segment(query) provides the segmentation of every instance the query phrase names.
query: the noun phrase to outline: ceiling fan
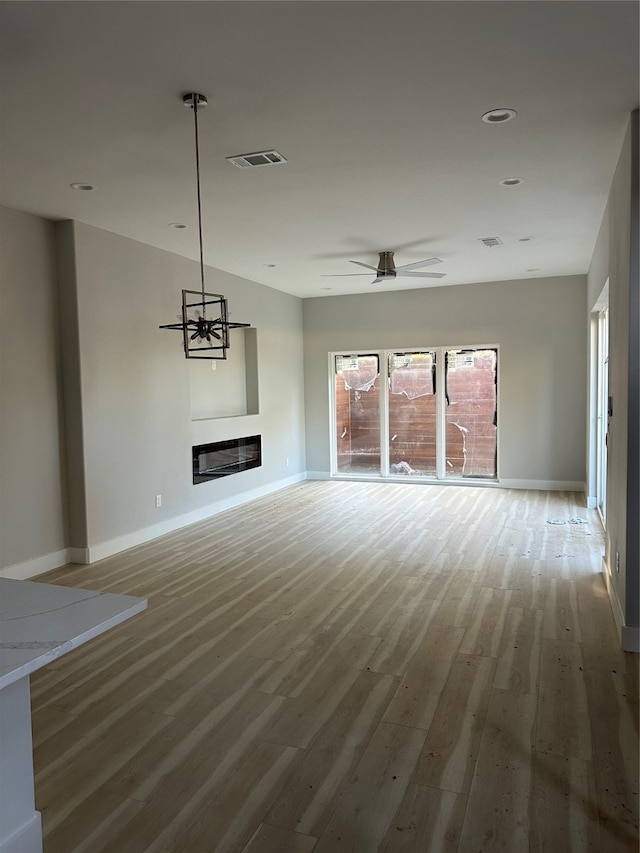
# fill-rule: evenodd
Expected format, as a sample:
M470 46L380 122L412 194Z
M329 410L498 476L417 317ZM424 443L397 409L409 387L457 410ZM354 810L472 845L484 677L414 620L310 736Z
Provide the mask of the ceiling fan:
M398 266L394 265L394 251L380 251L378 265L374 266L358 261L351 260L350 262L366 268L376 273L376 277L372 283L377 283L386 279L392 279L398 276L433 278L443 278L446 273L437 273L418 271L422 268L443 262L437 257ZM322 277L339 277L359 275L368 275L364 273L348 273L346 274L328 275Z

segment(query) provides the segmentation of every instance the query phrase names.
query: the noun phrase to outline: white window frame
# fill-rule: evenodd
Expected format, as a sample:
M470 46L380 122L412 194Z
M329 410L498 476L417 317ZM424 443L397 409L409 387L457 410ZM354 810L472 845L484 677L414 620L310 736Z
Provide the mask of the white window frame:
M466 344L439 346L424 344L415 347L403 346L382 349L372 348L336 350L328 353L329 421L330 449L330 478L356 480L384 480L396 482L415 482L488 485L497 485L500 480L500 404L501 382L500 377L501 365L500 344ZM495 350L497 354L496 381L496 419L497 423L496 450L496 476L491 478L450 476L446 472L446 448L445 443L446 421L445 376L445 353L453 350ZM388 409L389 405L388 382L389 355L405 352L429 352L436 353L436 476L401 476L389 472L389 450ZM335 356L351 356L378 355L381 388L380 399L380 444L381 462L379 475L368 472L362 474L338 472L337 467L336 411L335 386Z

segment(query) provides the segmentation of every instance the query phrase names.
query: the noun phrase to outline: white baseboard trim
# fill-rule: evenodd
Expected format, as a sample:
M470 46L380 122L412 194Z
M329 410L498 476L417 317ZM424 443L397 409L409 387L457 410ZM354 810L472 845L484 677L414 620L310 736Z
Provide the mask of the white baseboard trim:
M597 507L597 497L595 496L586 496L586 508L589 509L596 509Z
M618 634L621 640L622 636L622 630L624 626L624 613L615 588L612 578L611 570L607 563L606 559L603 555L602 562L602 572L606 587L612 610Z
M72 561L70 549L65 549L47 554L40 557L9 566L0 570L0 577L24 580L44 573L63 566Z
M627 626L626 625L622 627L621 642L623 651L630 652L640 653L640 628Z
M16 853L16 851L24 851L24 853L31 851L42 851L42 832L41 815L39 811L34 811L32 817L22 826L9 837L0 837L0 853Z
M499 486L503 488L546 491L565 491L580 492L584 494L584 483L573 481L532 480L520 479L510 479L500 478L499 482Z
M507 479L501 478L495 481L470 479L466 480L462 479L458 480L451 479L422 481L430 485L453 485L458 486L465 485L494 488L552 491L576 491L584 494L584 484L576 481L528 480L520 479ZM372 476L356 476L350 477L346 475L333 478L329 471L307 471L307 480L325 480L334 479L394 482L417 482L404 478L383 478Z
M602 571L617 630L621 645L622 651L635 652L640 652L640 628L626 625L625 620L624 612L618 597L612 578L611 570L606 561L605 557L603 557L602 566Z
M90 561L90 553L88 548L82 548L72 547L69 549L70 553L70 562L77 564L88 564Z
M213 503L194 511L168 519L157 524L90 547L86 549L70 548L72 563L90 564L150 541L179 529L212 517L226 510L231 509L305 480L307 475L303 472Z

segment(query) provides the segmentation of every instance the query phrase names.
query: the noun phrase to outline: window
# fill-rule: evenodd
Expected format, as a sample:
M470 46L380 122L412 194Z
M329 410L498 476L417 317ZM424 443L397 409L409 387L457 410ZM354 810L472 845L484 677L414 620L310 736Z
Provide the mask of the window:
M389 474L403 476L436 476L437 415L436 406L436 353L432 351L420 352L399 352L389 354L389 429Z
M339 355L335 357L335 431L337 454L337 470L341 473L380 472L380 390L379 361L378 355L365 355Z
M445 353L446 365L445 393L446 399L446 476L490 478L496 477L497 431L497 349L466 350L449 350Z
M461 349L428 348L360 353L335 353L331 355L332 385L332 473L339 475L434 479L495 479L497 475L497 385L498 347Z

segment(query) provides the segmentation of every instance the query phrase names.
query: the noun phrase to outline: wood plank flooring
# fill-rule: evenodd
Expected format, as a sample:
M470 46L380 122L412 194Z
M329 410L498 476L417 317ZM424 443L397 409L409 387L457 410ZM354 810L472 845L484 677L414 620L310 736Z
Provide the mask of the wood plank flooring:
M32 694L37 807L42 811L45 853L490 853L620 853L638 850L638 657L621 652L601 573L602 531L598 517L576 494L386 483L306 482L88 567L69 566L39 577L41 581L149 597L149 610L33 674Z

